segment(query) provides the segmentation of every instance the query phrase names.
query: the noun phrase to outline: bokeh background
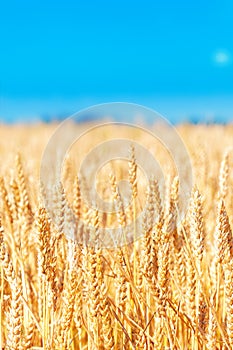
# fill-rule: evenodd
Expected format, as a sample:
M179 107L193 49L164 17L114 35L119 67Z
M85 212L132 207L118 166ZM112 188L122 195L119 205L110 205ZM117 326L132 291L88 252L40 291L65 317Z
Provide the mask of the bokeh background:
M186 121L199 122L226 122L233 121L233 0L200 1L171 0L163 1L103 1L80 1L74 0L58 1L34 0L9 1L1 1L0 10L0 122L33 122L41 119L45 121L64 118L90 105L106 102L117 101L131 102L145 105L158 111L175 124Z

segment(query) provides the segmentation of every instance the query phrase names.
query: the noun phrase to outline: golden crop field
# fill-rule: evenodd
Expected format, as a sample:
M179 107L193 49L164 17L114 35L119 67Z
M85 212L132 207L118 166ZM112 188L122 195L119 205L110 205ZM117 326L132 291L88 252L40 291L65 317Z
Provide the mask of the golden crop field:
M82 160L99 141L98 134L72 146L64 165L60 183L56 183L49 193L40 183L40 169L43 152L56 128L55 124L40 124L28 126L0 126L0 301L1 305L0 328L0 349L17 350L35 349L62 350L172 349L182 350L213 349L233 349L233 240L231 228L233 224L233 125L180 125L177 129L189 154L193 175L191 194L181 218L179 209L182 205L179 177L166 150L158 143L137 131L127 134L127 130L121 135L141 144L152 153L161 166L164 182L157 178L158 174L147 174L137 160L141 156L133 146L129 150L129 160L114 159L99 170L95 180L98 193L112 205L113 211L106 213L88 205L83 197L85 193L91 193L91 185L86 177L79 178L78 169ZM129 222L132 228L131 236L127 236L124 244L109 245L109 237L104 237L105 228L118 228L123 234ZM124 197L118 184L120 180L128 182L129 203L125 206ZM113 140L117 127L110 127L100 139ZM135 221L144 208L140 231ZM43 197L50 196L52 204L51 211ZM46 176L50 179L54 169L50 168ZM72 127L82 130L83 125L76 125ZM67 208L72 209L73 218ZM95 159L89 166L95 165Z

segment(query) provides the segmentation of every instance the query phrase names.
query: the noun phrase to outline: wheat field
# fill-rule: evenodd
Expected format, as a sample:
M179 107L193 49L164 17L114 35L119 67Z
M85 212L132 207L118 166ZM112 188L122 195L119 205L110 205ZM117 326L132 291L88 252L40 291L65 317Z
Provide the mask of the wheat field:
M88 193L90 184L78 177L77 170L80 160L98 140L90 138L73 150L65 163L61 181L57 186L52 198L57 219L56 223L43 199L43 189L40 185L40 165L43 152L57 124L27 126L0 126L0 301L1 305L0 334L0 349L16 350L37 349L77 350L114 349L191 349L233 349L233 241L231 228L233 224L233 178L231 171L233 164L233 126L206 125L183 125L176 127L189 153L193 172L191 194L183 218L179 216L180 197L179 188L179 178L163 150L149 139L139 139L155 156L160 162L165 179L163 189L155 173L147 180L137 163L138 154L133 147L129 150L129 160L123 162L116 160L102 168L96 185L102 196L112 202L114 213L106 214L89 207L83 199L82 186ZM119 227L123 232L128 222L134 223L143 207L145 211L140 233L137 227L133 227L132 237L136 238L126 244L109 248L99 243L100 233L106 226ZM72 239L64 233L65 228L69 230L70 218L66 211L66 202L72 210L75 218L72 227L77 227L78 239ZM130 187L131 202L126 206L118 184L120 179L126 179ZM109 131L110 138L114 136L114 128ZM127 136L133 140L137 136L132 134Z

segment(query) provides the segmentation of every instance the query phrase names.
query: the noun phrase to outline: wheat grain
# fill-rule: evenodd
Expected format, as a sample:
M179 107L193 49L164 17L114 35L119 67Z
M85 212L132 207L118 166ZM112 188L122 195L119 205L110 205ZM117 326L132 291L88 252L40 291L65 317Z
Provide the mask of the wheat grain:
M148 148L158 156L161 166L166 168L166 177L169 181L164 199L160 178L156 181L157 174L150 174L147 193L136 160L135 149L132 145L127 167L115 166L116 177L103 169L97 192L110 202L113 209L111 213L98 211L96 202L92 207L85 200L92 185L86 179L82 179L86 195L81 190L81 183L70 157L64 173L64 188L61 182L51 185L47 193L42 193L45 201L42 206L37 179L44 136L37 140L30 128L25 131L29 142L35 142L38 146L32 148L32 155L27 154L17 134L22 131L11 129L22 148L16 158L16 168L11 164L10 153L2 150L0 185L1 204L0 211L1 222L0 227L0 348L12 350L42 349L57 350L97 350L139 349L216 350L233 348L233 273L233 258L232 217L233 203L230 153L225 151L232 143L233 130L229 126L218 128L185 125L179 128L192 156L197 183L192 192L189 209L181 221L180 212L182 201L180 194L182 184L163 153L147 140ZM120 236L115 238L113 250L104 248L106 231L108 227L117 228ZM117 178L129 180L131 202L128 207L117 183ZM73 231L79 245L66 238L64 233ZM41 135L53 126L37 126L37 132ZM126 234L129 226L132 230L130 237L134 237L132 244L128 243ZM134 224L140 214L143 219L143 226ZM1 146L6 138L0 129ZM108 136L116 136L114 127ZM204 138L211 145L210 149L205 146ZM94 139L86 141L92 148Z

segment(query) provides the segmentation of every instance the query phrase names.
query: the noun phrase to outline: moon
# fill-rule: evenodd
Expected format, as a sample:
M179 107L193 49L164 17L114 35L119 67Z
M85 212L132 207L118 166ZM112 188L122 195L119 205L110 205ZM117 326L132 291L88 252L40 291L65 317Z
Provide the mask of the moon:
M231 55L225 50L219 50L214 53L214 61L217 65L224 66L229 64L231 60Z

